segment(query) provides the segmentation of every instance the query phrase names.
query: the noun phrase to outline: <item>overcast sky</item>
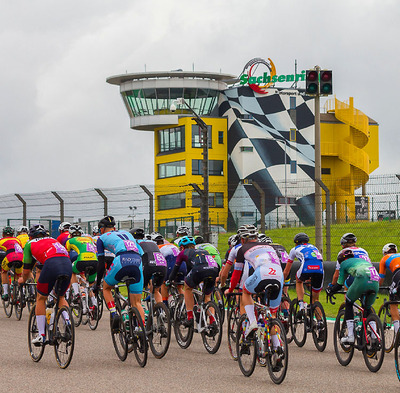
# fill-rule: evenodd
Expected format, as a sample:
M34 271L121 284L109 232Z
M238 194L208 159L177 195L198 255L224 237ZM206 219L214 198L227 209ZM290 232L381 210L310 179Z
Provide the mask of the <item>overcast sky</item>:
M228 0L197 1L187 0L114 0L72 0L65 2L50 0L0 0L0 86L1 152L0 156L1 178L0 194L49 190L71 190L95 187L111 187L132 184L150 184L154 182L153 133L130 130L128 115L119 94L119 87L105 83L107 77L129 72L156 71L177 69L203 71L219 71L239 75L247 61L255 57L272 58L279 73L292 73L297 58L299 70L310 68L317 64L334 71L334 92L339 100L346 100L353 95L355 106L380 124L380 167L374 174L400 173L398 114L400 78L399 63L400 1L370 0L284 0Z

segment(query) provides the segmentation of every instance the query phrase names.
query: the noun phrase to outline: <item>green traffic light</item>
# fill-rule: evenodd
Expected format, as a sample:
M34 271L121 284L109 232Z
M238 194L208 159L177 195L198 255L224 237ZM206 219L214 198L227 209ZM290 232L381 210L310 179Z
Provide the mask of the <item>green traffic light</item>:
M310 94L316 94L317 90L317 84L315 83L311 83L307 86L307 90L306 92Z
M321 94L331 94L332 92L332 85L328 83L321 85Z

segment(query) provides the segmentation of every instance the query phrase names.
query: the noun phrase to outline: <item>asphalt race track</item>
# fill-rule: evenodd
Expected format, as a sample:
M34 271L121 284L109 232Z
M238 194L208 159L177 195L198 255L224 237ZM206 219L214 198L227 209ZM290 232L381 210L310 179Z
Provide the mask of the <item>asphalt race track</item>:
M378 373L369 372L364 362L361 352L356 351L353 359L349 366L345 367L340 366L336 359L332 342L332 330L333 324L329 324L330 329L327 349L321 354L315 349L310 333L304 348L298 348L293 342L289 346L289 366L286 378L281 385L276 385L270 380L267 369L257 366L253 375L248 378L242 375L237 363L231 359L228 350L225 330L220 350L214 355L209 355L203 347L200 335L196 334L190 347L185 350L179 348L173 335L168 353L162 360L155 359L150 352L148 362L145 368L139 367L132 352L124 363L118 359L113 348L106 311L96 331L91 331L88 326L81 326L76 329L76 339L74 355L70 366L65 370L59 369L56 363L53 348L48 346L40 363L34 363L29 356L27 342L27 326L28 316L26 308L21 321L16 320L14 314L8 319L1 308L0 315L0 367L2 378L2 392L26 391L35 392L99 392L108 391L145 393L162 392L191 392L206 393L279 391L292 393L316 391L321 392L333 392L346 391L357 392L398 391L400 384L395 373L393 352L385 356L384 364Z

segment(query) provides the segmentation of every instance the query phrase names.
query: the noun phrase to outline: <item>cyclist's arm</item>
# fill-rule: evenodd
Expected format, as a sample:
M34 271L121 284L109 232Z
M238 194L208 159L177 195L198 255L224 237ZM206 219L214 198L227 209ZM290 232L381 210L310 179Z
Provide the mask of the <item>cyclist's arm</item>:
M238 251L235 264L234 265L234 271L233 271L228 292L231 293L233 292L240 280L244 267L245 262L242 248L241 247ZM228 260L227 263L228 265Z
M382 285L384 281L386 273L386 261L388 258L388 256L384 256L381 260L379 266L379 273L380 279L379 284Z
M23 267L22 278L22 282L24 282L30 277L31 273L32 270L36 262L32 255L31 248L31 243L27 243L24 249L23 258Z
M188 258L186 254L184 254L184 250L183 250L177 255L175 264L173 268L169 277L169 281L174 281L174 280L179 269L181 265L184 261L187 262L188 262Z

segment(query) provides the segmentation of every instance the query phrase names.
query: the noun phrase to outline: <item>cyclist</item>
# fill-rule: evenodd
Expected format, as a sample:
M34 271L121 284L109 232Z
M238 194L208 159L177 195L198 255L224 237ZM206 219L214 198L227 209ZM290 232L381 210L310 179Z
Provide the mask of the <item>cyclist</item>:
M379 288L379 275L373 265L364 259L356 256L351 246L350 248L345 248L339 252L338 258L338 262L340 266L339 277L336 284L330 287L326 288L326 293L330 296L334 294L340 290L344 284L347 276L350 275L354 278L354 281L347 291L345 298L345 317L348 335L341 338L341 343L354 343L354 315L353 304L361 295L367 291L374 291L366 297L366 309L363 317L367 318L372 311L371 308L376 298ZM372 327L376 329L373 325L375 322L371 322Z
M46 300L49 294L52 290L59 275L65 275L70 278L62 282L60 286L60 296L59 306L68 306L68 304L63 296L68 288L72 274L72 266L66 249L57 240L47 236L47 231L43 225L39 224L32 226L29 231L30 240L25 247L23 255L23 276L19 278L18 283L22 284L28 279L35 264L40 272L37 282L36 317L36 321L39 335L33 339L32 343L38 345L44 343L45 339L46 309ZM65 311L64 319L69 323L69 316Z
M20 241L22 246L23 249L29 240L29 236L28 234L29 230L28 227L24 226L20 226L17 230L17 237Z
M2 299L7 301L9 297L8 290L8 276L7 272L10 270L9 263L15 263L14 272L18 278L21 274L22 270L23 250L22 245L19 239L14 236L14 230L11 226L7 226L3 228L3 237L0 241L0 250L4 252L4 257L1 264L1 277L3 290Z
M232 249L239 244L240 246L240 238L238 234L237 234L230 236L228 240L228 249L225 254L224 262L221 269L219 276L219 280L222 287L225 286L226 280L232 275L234 260L233 263L228 264L229 255Z
M242 245L238 250L235 264L235 268L228 291L229 293L233 292L239 280L241 271L246 264L251 268L251 272L245 279L242 286L243 291L242 296L242 302L249 321L249 325L246 329L246 337L259 327L257 323L254 308L254 302L251 295L262 292L268 284L277 284L277 288L270 293L270 310L273 317L276 318L276 313L280 304L283 286L283 274L279 258L274 249L265 243L258 240L258 232L254 226L247 226L247 230L241 230L240 234ZM275 333L272 337L273 346L276 348L280 343L278 338Z
M169 278L173 268L174 268L179 251L178 247L174 244L167 242L161 234L157 232L153 232L151 235L152 240L156 243L167 262L167 273L166 280L171 280ZM187 270L185 261L180 266L177 276L179 275L178 281L182 281L186 275ZM164 283L161 287L162 300L167 307L168 305L168 288ZM179 293L184 294L183 285L178 285L177 288Z
M69 237L69 227L72 225L68 222L62 222L59 226L59 230L60 234L57 238L57 242L58 240L64 247Z
M364 259L369 262L371 262L370 258L366 250L356 245L357 237L352 233L345 233L341 238L340 243L343 249L347 248L351 248L356 258ZM336 269L334 274L332 278L332 284L336 283L339 276L340 265L338 261L336 263ZM344 285L348 288L353 282L353 277L350 275L345 281Z
M144 239L145 233L143 229L139 228L133 229L130 232L143 250L142 260L144 281L144 287L148 286L151 280L151 285L156 288L154 295L156 303L162 302L162 297L159 288L164 283L167 273L167 262L156 243L151 240ZM156 273L161 275L152 276Z
M398 251L397 246L393 243L388 243L382 248L383 257L380 262L379 267L380 285L382 285L385 277L386 271L388 268L392 273L392 282L390 286L389 293L389 301L396 301L400 300L400 254ZM399 329L399 315L398 304L390 304L390 311L391 317L393 321L395 337Z
M111 314L113 332L119 329L120 321L120 316L117 314L111 290L116 285L120 282L122 278L127 277L136 279L136 283L129 285L129 294L131 305L137 308L144 323L145 319L144 311L141 303L141 299L143 288L143 272L141 256L143 252L141 248L130 233L124 230L120 231L116 231L114 217L107 216L99 221L98 225L101 235L97 240L97 247L99 266L97 274L102 277L105 270L105 250L109 250L116 255L104 278L103 285L103 295Z
M86 268L92 268L92 271L88 278L89 285L92 286L95 281L98 261L97 262L96 248L89 237L83 236L83 229L78 225L71 225L69 228L69 233L70 237L67 241L65 247L69 253L72 264L72 270L73 272L71 282L74 295L73 301L77 301L80 296L80 291L77 276L78 274L85 273ZM89 294L91 298L93 306L97 308L97 300L91 289ZM83 314L87 314L86 302L82 302L82 310Z
M196 236L194 237L196 245L196 248L201 249L207 250L212 257L214 258L217 263L219 267L220 270L222 266L222 264L220 254L218 250L215 246L210 243L206 243L203 238L202 236Z
M94 226L92 230L92 234L93 238L96 237L98 237L100 234L98 226Z
M204 286L205 302L211 301L211 293L215 285L215 280L218 275L218 266L214 259L206 250L198 249L195 248L195 241L193 237L185 236L181 238L179 244L180 250L181 250L176 259L176 263L170 275L169 280L173 281L181 265L185 260L188 272L185 278L185 286L184 295L187 314L187 319L184 324L187 327L194 325L193 310L194 304L193 289L202 282ZM212 326L216 324L214 316L210 315L210 322ZM214 279L205 281L204 280L209 277Z
M309 244L309 236L305 233L297 233L294 238L295 247L291 249L284 272L284 277L288 279L293 262L296 257L300 262L300 267L296 274L296 291L299 304L299 311L304 310L304 291L303 282L309 279L311 280L312 294L312 303L319 300L319 294L322 289L324 273L322 256L317 248L311 244Z
M181 237L188 236L190 235L190 229L186 225L182 225L177 228L176 234L176 238L170 241L174 243L178 246L181 239Z

